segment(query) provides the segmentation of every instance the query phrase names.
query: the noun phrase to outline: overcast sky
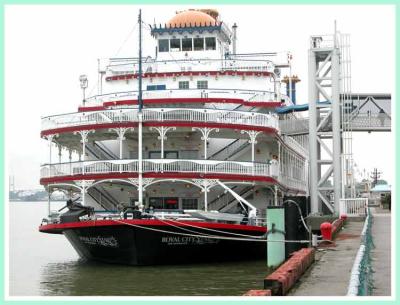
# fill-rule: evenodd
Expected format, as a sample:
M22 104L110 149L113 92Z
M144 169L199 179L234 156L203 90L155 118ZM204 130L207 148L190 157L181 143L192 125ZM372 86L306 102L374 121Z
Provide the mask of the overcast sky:
M76 111L81 99L81 92L78 79L80 74L87 74L89 78L89 93L97 94L97 58L137 55L137 28L133 31L136 24L139 6L77 6L7 5L5 12L5 48L6 146L9 175L14 175L16 188L39 188L40 164L48 162L48 148L44 140L40 140L40 117L49 115ZM333 32L333 23L336 18L340 32L351 34L352 74L352 92L394 93L395 41L395 18L393 6L305 6L275 5L253 6L209 6L201 7L218 9L223 21L231 25L236 22L238 26L238 53L257 52L291 51L293 55L293 70L302 80L298 85L298 103L307 103L307 55L309 36L316 34L329 34ZM355 160L359 169L369 171L376 167L383 172L383 178L393 183L394 176L393 143L394 135L387 133L356 133L353 141ZM142 6L143 20L149 24L166 22L179 10L196 6ZM144 53L154 57L154 42L147 29L144 33Z

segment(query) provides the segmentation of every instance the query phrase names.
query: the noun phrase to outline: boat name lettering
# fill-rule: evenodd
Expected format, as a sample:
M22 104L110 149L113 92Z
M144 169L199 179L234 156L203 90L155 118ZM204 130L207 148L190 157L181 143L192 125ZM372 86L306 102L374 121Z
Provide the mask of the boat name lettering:
M114 248L118 247L118 242L116 238L112 236L110 237L100 237L102 236L93 237L79 236L80 240L85 243L91 245L98 245L106 247L110 247Z
M215 244L219 242L219 240L204 237L178 236L168 236L166 237L162 237L161 242L170 245L179 245L198 244L198 245L205 244Z

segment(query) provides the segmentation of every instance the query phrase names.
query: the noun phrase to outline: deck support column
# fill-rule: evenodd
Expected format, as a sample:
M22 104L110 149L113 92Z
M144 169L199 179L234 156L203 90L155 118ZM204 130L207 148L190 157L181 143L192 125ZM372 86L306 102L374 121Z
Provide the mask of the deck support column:
M70 175L72 175L72 149L69 149L69 171Z
M197 127L193 127L192 130L195 131L200 131L202 135L201 140L205 141L204 142L204 160L207 160L207 141L209 140L209 136L212 131L219 132L219 128L211 128L207 127L201 128Z
M133 131L135 129L133 128L126 128L120 127L118 128L110 128L109 131L112 132L112 131L116 132L118 137L117 138L119 141L119 159L122 160L123 158L123 141L126 140L125 135L125 133L129 130ZM120 174L122 171L122 164L119 164L119 168Z
M207 211L208 209L208 194L207 194L210 190L210 189L216 185L217 185L217 180L215 179L193 179L193 181L197 186L201 188L202 192L204 192L204 210Z
M88 141L88 134L94 132L94 130L80 130L82 131L78 131L74 132L74 134L78 134L81 136L82 150L82 166L81 171L82 169L82 175L86 174L85 173L84 170L85 169L86 149L86 144Z
M164 141L168 139L167 138L166 133L171 130L176 130L176 127L166 127L163 126L159 127L150 127L150 131L155 130L159 133L158 140L160 140L160 148L161 146L160 157L162 159L164 159Z
M254 175L254 171L255 153L255 144L257 144L256 137L257 139L258 134L262 133L260 131L250 130L251 131L245 130L241 130L241 134L245 134L246 133L249 137L250 138L249 142L251 145L251 153L252 171L252 175Z

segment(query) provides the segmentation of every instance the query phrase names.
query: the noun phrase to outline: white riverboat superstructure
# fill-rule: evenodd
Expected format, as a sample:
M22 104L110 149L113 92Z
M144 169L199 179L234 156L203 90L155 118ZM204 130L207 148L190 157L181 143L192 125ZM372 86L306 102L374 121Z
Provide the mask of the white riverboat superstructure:
M289 54L270 53L236 54L236 24L231 29L219 19L219 14L214 10L189 10L177 13L167 24L152 26L151 33L157 43L155 58L113 58L101 62L99 73L100 94L84 99L77 112L46 117L42 119L42 137L57 145L61 151L66 148L69 152L69 162L50 162L41 168L41 182L50 193L55 190L63 190L73 195L80 195L83 206L91 206L100 215L109 215L134 205L141 211L162 211L163 217L178 211L181 218L230 223L241 223L251 221L252 225L262 226L267 207L282 204L285 197L305 198L308 193L308 153L305 144L292 137L286 136L282 130L294 114L279 115L275 109L293 105L296 79L282 77L291 64ZM143 72L141 76L142 92L138 89L140 68ZM137 101L143 99L143 109L139 109ZM85 238L80 240L89 243L94 240ZM81 83L84 89L86 80L82 78ZM79 156L77 160L71 160L74 155Z

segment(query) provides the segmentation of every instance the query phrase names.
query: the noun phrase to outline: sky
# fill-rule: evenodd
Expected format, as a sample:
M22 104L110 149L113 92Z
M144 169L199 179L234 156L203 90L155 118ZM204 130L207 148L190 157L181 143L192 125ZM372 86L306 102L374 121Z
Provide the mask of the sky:
M14 176L16 189L39 188L40 165L49 161L49 150L46 141L40 139L40 118L48 115L75 112L83 96L78 81L80 74L87 74L89 79L88 95L97 93L97 58L137 56L137 18L139 6L83 5L76 6L54 5L7 5L5 9L5 124L7 176ZM352 92L391 93L394 101L395 59L395 15L393 6L364 5L328 6L257 5L189 6L162 5L152 6L141 5L144 23L166 23L178 11L190 8L213 8L218 10L223 21L229 25L238 24L237 53L289 51L293 54L293 72L302 79L297 88L297 103L307 103L307 55L310 35L333 34L335 19L340 32L351 34L352 78ZM383 172L382 178L394 184L394 133L354 133L353 148L355 161L360 172L369 171L376 167ZM154 56L154 42L147 27L144 32L144 54ZM64 152L63 160L67 161L67 153Z

